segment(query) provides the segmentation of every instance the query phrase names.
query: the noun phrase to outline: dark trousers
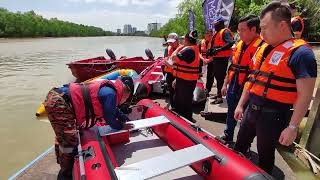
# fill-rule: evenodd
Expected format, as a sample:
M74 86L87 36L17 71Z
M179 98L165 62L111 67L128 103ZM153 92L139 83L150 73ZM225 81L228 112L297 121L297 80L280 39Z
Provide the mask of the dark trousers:
M174 108L174 94L175 92L173 87L172 86L172 82L173 82L175 78L172 73L170 73L166 72L166 77L167 89L169 92L169 102L172 108Z
M213 61L213 67L214 77L216 78L217 84L217 95L220 97L222 97L221 92L226 74L227 69L228 65L228 61L229 57L225 57L221 58L215 58Z
M176 83L174 100L176 111L179 114L187 119L192 121L192 106L193 96L193 92L196 86L196 82L198 81L189 81L178 78L176 78Z
M213 62L209 62L211 63L208 63L207 68L207 73L206 84L206 88L209 94L210 90L211 91L214 81L214 71Z
M245 154L248 150L255 136L257 136L257 146L259 158L259 167L271 175L274 164L275 156L275 149L279 139L281 133L286 126L291 115L289 109L281 109L272 107L262 107L258 110L250 102L245 111L244 115L237 138L234 148L235 150Z
M227 98L226 96L228 108L226 122L226 127L224 131L224 133L227 139L233 140L234 132L237 122L234 118L234 112L237 106L241 96L242 91L239 89L235 92L231 89L230 85L227 94Z

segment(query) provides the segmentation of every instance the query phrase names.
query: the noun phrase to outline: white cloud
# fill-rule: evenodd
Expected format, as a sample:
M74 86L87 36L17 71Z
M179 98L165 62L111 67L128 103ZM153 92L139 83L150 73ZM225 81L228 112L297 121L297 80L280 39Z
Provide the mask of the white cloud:
M117 10L118 8L111 9L98 10L102 8L97 8L90 10L76 12L46 11L36 11L41 15L42 15L46 18L52 18L56 17L59 19L76 23L80 24L91 25L102 28L106 30L116 31L117 28L123 29L124 24L130 24L138 28L138 30L147 30L147 24L153 22L158 22L164 24L171 18L175 16L177 12L177 5L184 0L117 0L66 0L67 2L78 3L84 3L80 5L85 7L88 3L98 6L102 6L101 2L102 3L109 7L108 4L120 7L125 7L131 5L129 11L123 11ZM139 6L143 8L147 6L146 11L138 11L134 8Z
M70 2L75 2L80 3L78 2L93 3L104 3L113 4L119 6L126 6L132 4L132 5L147 6L152 6L159 2L164 1L162 0L66 0Z
M131 24L139 30L147 30L147 24L151 22L159 22L163 24L167 22L170 17L165 15L159 14L147 14L139 12L139 13L128 12L112 11L104 11L92 10L92 11L72 13L51 12L41 11L36 12L46 18L52 18L56 17L59 19L85 25L91 25L102 28L106 30L116 31L117 28L123 29L124 24Z

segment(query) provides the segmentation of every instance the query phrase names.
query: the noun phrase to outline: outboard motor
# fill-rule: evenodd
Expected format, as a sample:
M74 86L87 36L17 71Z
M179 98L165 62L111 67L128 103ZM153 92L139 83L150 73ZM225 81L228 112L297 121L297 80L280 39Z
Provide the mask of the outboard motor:
M115 60L116 60L116 57L114 53L111 49L106 49L106 52L110 58L110 59Z
M145 53L148 58L152 60L154 60L154 56L150 49L145 49Z

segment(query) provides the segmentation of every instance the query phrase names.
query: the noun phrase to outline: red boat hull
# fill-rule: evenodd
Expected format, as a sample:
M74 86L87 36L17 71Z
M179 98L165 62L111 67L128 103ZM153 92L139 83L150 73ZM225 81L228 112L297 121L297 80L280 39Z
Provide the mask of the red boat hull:
M259 180L272 178L263 171L240 155L223 145L210 134L183 119L179 116L162 108L150 100L146 99L140 101L136 106L141 115L142 118L149 118L159 116L164 116L170 121L166 123L152 127L153 132L173 150L175 151L190 147L199 144L201 144L214 153L215 155L212 157L195 162L190 167L199 175L208 180L219 179L230 179L234 180L247 179L252 179ZM85 178L89 180L92 179L117 179L117 178L114 168L118 167L115 156L119 155L112 152L111 148L114 144L129 141L128 131L122 133L101 137L97 127L83 131L81 138L82 149L87 149L91 146L94 150L92 150L93 154L87 153L83 153L85 158L84 163ZM80 179L79 161L77 158L74 165L74 179Z
M79 81L84 81L95 77L108 72L117 68L124 69L133 69L138 73L142 72L145 68L151 65L156 62L159 58L155 60L144 59L141 57L126 58L122 58L118 60L113 61L104 57L98 57L94 58L76 61L67 64L71 71L73 76Z
M162 115L166 117L171 121L170 125L161 125L153 128L154 132L174 150L177 150L185 148L198 144L202 144L211 150L216 153L216 157L205 160L192 164L192 168L205 179L211 180L214 179L230 179L234 180L241 179L267 179L271 177L262 170L250 162L246 159L225 146L209 134L201 130L197 131L197 126L193 126L179 116L164 109L149 99L139 101L138 105L149 107L145 110L143 119ZM210 171L204 172L204 168L209 168Z

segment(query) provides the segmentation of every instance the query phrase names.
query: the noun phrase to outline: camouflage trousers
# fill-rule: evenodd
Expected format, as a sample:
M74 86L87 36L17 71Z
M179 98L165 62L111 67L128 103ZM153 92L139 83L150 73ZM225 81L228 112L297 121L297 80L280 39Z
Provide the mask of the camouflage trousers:
M61 170L64 171L72 172L72 170L76 148L78 144L76 120L73 109L69 103L67 103L63 97L63 94L60 94L54 90L56 89L54 88L49 91L49 92L44 103L43 103L48 114L48 118L56 135L55 140L55 151L57 159L57 163L60 164Z

